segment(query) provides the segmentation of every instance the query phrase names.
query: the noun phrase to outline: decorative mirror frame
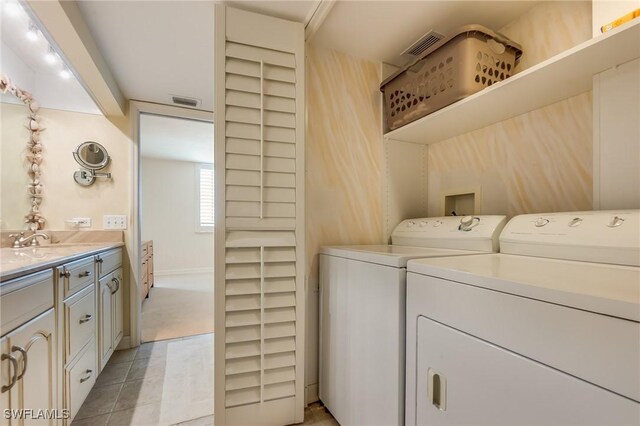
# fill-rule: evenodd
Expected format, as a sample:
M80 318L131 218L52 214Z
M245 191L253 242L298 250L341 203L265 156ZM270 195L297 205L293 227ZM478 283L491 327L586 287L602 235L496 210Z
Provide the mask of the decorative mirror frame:
M28 150L26 156L28 163L27 173L30 181L27 187L27 193L31 200L31 206L29 211L25 216L25 222L30 230L35 231L43 229L46 222L45 218L40 214L40 206L43 196L43 186L40 181L43 159L42 153L43 149L40 139L40 133L44 130L40 125L37 113L39 109L39 104L34 100L32 94L19 88L12 83L7 76L0 76L0 92L12 94L22 101L27 107L29 111L27 129L29 130L30 136L27 145Z

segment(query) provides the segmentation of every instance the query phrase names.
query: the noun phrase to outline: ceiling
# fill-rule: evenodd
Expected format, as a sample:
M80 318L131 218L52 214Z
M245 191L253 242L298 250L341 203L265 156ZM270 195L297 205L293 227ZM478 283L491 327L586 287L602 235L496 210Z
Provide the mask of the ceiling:
M200 99L199 109L213 111L213 43L214 3L209 1L77 1L80 10L101 52L126 98L171 105L171 95Z
M209 122L193 120L148 114L142 114L140 120L140 142L141 156L144 157L203 163L213 163L213 124Z
M359 57L391 64L402 65L404 61L400 58L400 53L428 31L433 30L447 36L463 25L472 24L480 24L494 30L498 30L538 3L538 1L458 1L454 0L442 1L427 0L419 1L361 1L338 1L311 41L314 44L348 53Z
M233 0L229 0L224 2L231 7L263 14L306 24L309 20L321 1L319 0L299 0L269 1L265 0L257 1Z
M79 0L78 6L101 52L126 98L172 105L171 95L198 99L200 103L196 108L212 112L214 103L213 97L214 1L97 1ZM318 0L301 1L292 0L288 1L232 1L226 2L234 7L302 22L315 10Z
M2 1L0 13L0 72L7 75L15 85L22 89L30 92L42 107L63 110L96 114L102 113L80 83L57 54L52 55L49 63L45 58L50 52L49 43L27 13L17 1ZM1 102L22 103L8 94L5 94L1 96Z
M212 111L214 103L213 95L214 1L99 1L79 0L78 5L101 52L126 98L172 105L171 95L199 99L198 109ZM538 1L465 1L445 0L402 1L338 0L322 25L312 38L312 43L372 60L399 65L403 63L398 54L432 28L446 35L463 25L476 22L493 29L499 29L535 5ZM300 22L307 23L320 4L320 0L296 0L262 1L229 0L224 3L234 7Z

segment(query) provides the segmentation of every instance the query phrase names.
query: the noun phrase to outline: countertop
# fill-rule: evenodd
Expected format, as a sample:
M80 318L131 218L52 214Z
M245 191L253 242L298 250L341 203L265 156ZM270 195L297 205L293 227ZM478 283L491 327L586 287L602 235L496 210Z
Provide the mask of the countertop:
M51 244L33 248L32 247L17 249L11 248L0 248L0 282L2 283L15 278L58 266L63 264L112 249L124 246L124 242L108 242L104 243L60 244Z

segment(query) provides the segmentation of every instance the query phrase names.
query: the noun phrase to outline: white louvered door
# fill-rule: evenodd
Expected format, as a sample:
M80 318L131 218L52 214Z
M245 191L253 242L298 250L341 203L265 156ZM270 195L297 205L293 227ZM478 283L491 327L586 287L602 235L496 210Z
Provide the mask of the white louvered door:
M303 422L304 272L304 27L300 24L234 9L219 5L216 9L215 75L216 117L215 149L216 249L215 296L216 300L215 355L216 424L241 425L281 425Z

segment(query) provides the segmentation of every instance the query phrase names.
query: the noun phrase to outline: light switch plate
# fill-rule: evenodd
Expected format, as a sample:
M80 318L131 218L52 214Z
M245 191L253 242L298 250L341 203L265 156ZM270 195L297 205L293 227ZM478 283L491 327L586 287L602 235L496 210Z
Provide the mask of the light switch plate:
M122 230L127 229L127 215L103 215L103 229L116 230Z

